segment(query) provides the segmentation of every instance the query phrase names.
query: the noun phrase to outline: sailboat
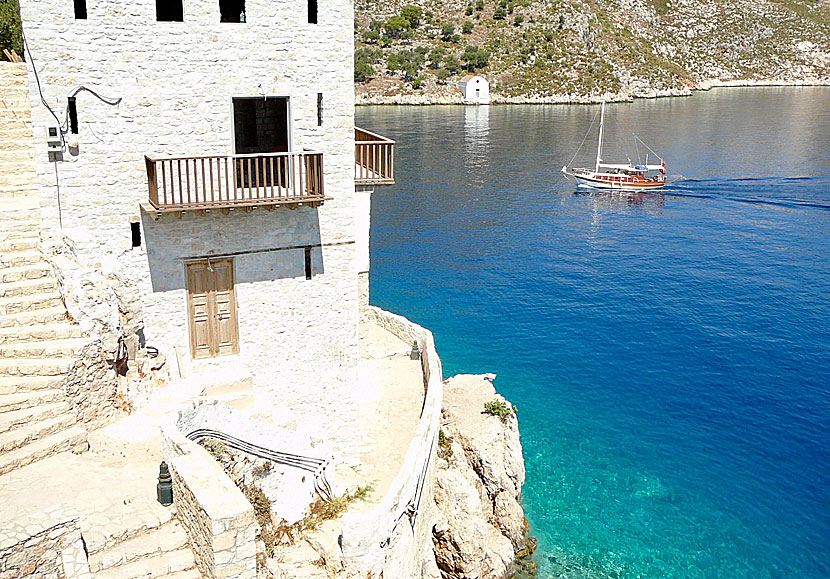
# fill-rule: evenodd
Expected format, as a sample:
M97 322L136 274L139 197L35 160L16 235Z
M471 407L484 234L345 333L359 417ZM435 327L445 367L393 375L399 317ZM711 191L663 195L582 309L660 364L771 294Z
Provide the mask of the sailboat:
M666 183L666 173L665 162L658 156L659 164L649 164L647 155L645 164L619 163L603 163L602 155L605 103L602 101L600 119L596 163L594 169L584 168L570 168L563 166L561 170L565 175L574 177L580 186L598 189L607 189L625 191L634 191L655 190L663 188Z

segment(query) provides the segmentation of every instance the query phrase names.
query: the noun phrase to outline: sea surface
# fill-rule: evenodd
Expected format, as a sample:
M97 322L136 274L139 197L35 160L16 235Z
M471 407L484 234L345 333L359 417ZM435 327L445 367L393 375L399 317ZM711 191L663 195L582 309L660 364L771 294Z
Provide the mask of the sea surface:
M594 164L598 106L382 107L357 109L358 125L396 139L396 186L377 188L372 205L371 301L433 330L446 374L496 372L496 388L517 405L527 468L524 507L540 546L536 556L542 578L830 578L830 88L730 88L679 98L607 105L605 160L637 158L632 132L665 158L669 174L686 176L659 194L622 196L582 191L559 175L595 121L574 163Z

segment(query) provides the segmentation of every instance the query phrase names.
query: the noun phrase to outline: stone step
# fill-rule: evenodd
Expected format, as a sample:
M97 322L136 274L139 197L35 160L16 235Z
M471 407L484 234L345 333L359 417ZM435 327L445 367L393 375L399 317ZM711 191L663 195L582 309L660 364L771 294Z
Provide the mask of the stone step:
M7 170L4 166L4 172L0 174L0 189L6 188L26 186L30 186L34 184L36 180L36 173L34 172L32 167L28 167L24 170L13 170L10 166ZM2 135L0 135L0 139L3 139Z
M203 579L203 577L196 567L188 570L171 573L166 576L166 579Z
M20 449L28 444L42 439L70 428L77 424L77 417L72 413L68 412L44 420L31 423L8 432L0 433L0 453L5 453Z
M0 414L35 407L65 400L66 398L64 391L60 389L45 389L40 391L15 393L7 394L0 394Z
M0 269L4 269L12 267L17 267L27 265L35 265L44 263L43 257L39 250L34 249L20 251L4 252L0 253Z
M30 149L17 151L0 151L0 162L4 167L6 163L15 163L32 162L35 157L34 151L31 147ZM28 122L28 119L22 118L23 117L17 119L4 117L4 122ZM2 111L0 109L0 115L2 115Z
M28 343L34 343L47 340L63 340L83 337L83 333L78 325L72 324L68 322L26 326L15 326L7 328L0 328L0 345L9 344L15 344L23 342Z
M32 184L24 187L6 188L0 188L0 203L3 203L9 200L16 200L20 199L35 200L39 199L40 191L36 184Z
M18 326L30 326L38 324L51 324L57 322L65 322L69 320L68 314L63 306L57 307L10 314L4 316L0 316L0 328L6 328Z
M4 283L43 278L53 274L53 270L49 264L43 262L41 263L0 269L0 283Z
M172 573L177 573L195 568L195 560L191 548L184 548L174 551L168 551L163 554L143 559L94 573L93 578L98 579L139 579L169 577Z
M87 433L82 427L77 425L37 439L22 447L9 452L0 454L0 475L5 474L11 471L56 454L67 451L82 452L88 448Z
M44 390L59 388L64 376L0 376L0 395L4 395L30 393L40 392Z
M25 312L29 312L63 306L63 302L59 291L45 294L32 294L23 296L7 297L0 298L0 315L5 315Z
M99 552L90 554L88 561L90 569L93 573L120 566L140 560L162 555L166 552L176 551L187 547L187 536L182 526L176 520L172 520L156 529L151 530L116 544Z
M73 358L0 358L0 375L7 376L60 376L66 374L71 368L76 360Z
M83 338L70 338L72 339L49 340L0 344L0 359L17 358L44 358L48 359L61 358L77 358L88 341Z
M40 205L34 200L17 199L4 201L0 206L0 223L7 225L17 222L35 222L40 220ZM21 186L14 186L10 185L5 187L0 187L0 189L10 189ZM35 184L30 184L25 187L33 187Z
M26 408L0 413L0 434L6 433L19 428L28 424L41 423L49 419L56 418L62 415L71 414L71 408L69 404L66 400L60 400L55 402L39 405L34 407Z
M37 250L39 247L40 240L38 236L30 236L32 237L10 240L0 241L0 254L10 253L22 251Z
M57 280L52 276L29 280L23 280L15 282L0 283L0 297L5 298L9 298L57 292L59 287Z

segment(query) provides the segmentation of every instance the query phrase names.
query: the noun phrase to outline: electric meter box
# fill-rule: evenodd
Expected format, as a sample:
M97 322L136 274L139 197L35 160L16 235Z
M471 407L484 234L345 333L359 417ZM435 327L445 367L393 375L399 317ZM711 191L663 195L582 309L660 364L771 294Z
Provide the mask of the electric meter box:
M51 126L47 128L47 149L50 161L62 161L63 148L62 144L60 128L55 126Z

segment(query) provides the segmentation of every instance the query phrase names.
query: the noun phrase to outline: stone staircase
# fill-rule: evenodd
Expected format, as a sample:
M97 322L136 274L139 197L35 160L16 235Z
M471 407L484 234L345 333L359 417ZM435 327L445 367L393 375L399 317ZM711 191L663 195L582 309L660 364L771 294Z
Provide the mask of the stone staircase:
M0 214L0 351L0 475L62 451L83 451L87 446L86 431L80 426L61 387L61 381L79 354L85 342L78 327L71 323L62 301L54 271L39 251L41 221L35 165L26 65L0 62Z
M89 552L88 559L90 569L96 579L133 579L153 577L166 577L178 579L200 579L202 576L196 568L195 558L188 544L186 533L177 519L173 518L159 527L123 537L120 541L104 548L88 545Z

